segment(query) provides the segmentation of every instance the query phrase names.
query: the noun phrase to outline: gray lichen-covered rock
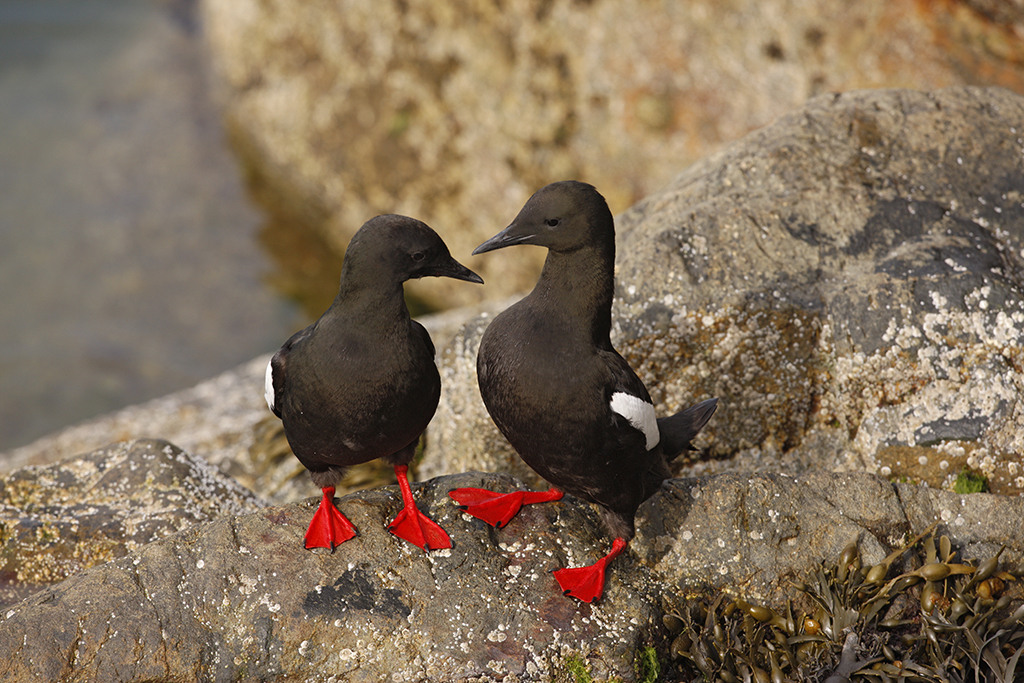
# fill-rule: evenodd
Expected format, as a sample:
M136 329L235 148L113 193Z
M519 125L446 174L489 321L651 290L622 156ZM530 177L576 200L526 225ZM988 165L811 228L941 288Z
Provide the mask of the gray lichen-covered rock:
M226 93L227 110L237 146L269 195L267 209L313 223L342 247L367 217L384 212L408 213L429 222L459 256L505 226L532 191L549 182L575 176L599 186L618 212L665 185L682 168L824 92L905 85L909 73L917 87L928 89L960 84L1001 84L1024 92L1024 53L1019 38L1024 22L1019 2L959 2L956 11L916 0L737 0L730 2L639 3L628 0L521 0L513 5L456 0L444 3L373 0L299 4L277 0L204 0L204 21ZM538 254L493 254L472 264L489 284L487 288L446 287L434 282L416 291L446 303L478 296L506 296L527 287L538 271Z
M688 169L671 184L619 216L613 341L646 382L661 416L712 395L722 399L718 411L697 442L716 458L730 457L729 467L799 472L811 467L858 469L925 480L940 487L965 466L983 472L994 491L1024 492L1024 349L1024 98L1002 89L952 88L931 93L897 90L825 95ZM521 467L486 419L472 370L485 319L471 322L440 357L446 381L438 414L431 426L424 472L434 475L478 466L503 470ZM688 472L720 471L723 463L704 463Z
M1001 568L1017 570L1024 555L1024 499L986 494L959 496L918 486L894 485L869 474L723 475L672 481L643 506L632 548L610 566L604 598L590 605L562 596L550 572L556 567L593 562L608 546L594 509L573 499L529 506L499 531L460 512L445 495L452 488L473 485L508 491L520 484L506 476L471 473L432 480L414 488L420 507L449 531L455 547L426 554L384 531L401 504L394 486L357 493L337 501L360 534L331 553L305 551L301 539L318 500L213 520L134 550L127 557L81 572L0 613L0 677L6 682L94 680L171 682L186 680L281 681L551 682L575 683L582 668L596 680L636 681L638 653L653 651L666 663L669 637L660 618L663 607L722 590L777 607L794 594L791 584L824 561L834 562L845 546L856 540L865 562L875 562L933 525L965 559L987 557L1004 545Z
M455 547L427 554L389 534L384 527L401 507L397 487L353 494L339 501L339 507L357 527L360 535L329 554L305 551L302 539L317 500L214 521L141 548L127 557L79 574L7 611L0 623L0 678L8 682L36 680L171 681L179 680L442 681L548 681L567 659L582 658L599 679L633 680L632 656L656 624L655 594L647 571L625 557L602 605L582 605L561 595L550 572L561 565L594 561L603 547L595 514L580 502L528 507L505 529L495 530L461 513L445 495L450 488L481 485L508 490L516 483L504 477L469 474L437 480L415 488L420 507L448 530Z
M149 543L193 525L216 518L252 512L266 505L259 498L197 457L161 440L140 440L115 444L48 467L26 467L0 479L0 576L4 577L0 594L1 608L73 573L121 557Z

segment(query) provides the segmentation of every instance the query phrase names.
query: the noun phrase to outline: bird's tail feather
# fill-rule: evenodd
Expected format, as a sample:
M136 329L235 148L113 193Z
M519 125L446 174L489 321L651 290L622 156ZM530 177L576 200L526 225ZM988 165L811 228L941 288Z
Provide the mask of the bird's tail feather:
M663 453L670 462L684 452L693 449L691 441L707 423L717 408L718 398L712 398L692 406L672 416L657 419Z

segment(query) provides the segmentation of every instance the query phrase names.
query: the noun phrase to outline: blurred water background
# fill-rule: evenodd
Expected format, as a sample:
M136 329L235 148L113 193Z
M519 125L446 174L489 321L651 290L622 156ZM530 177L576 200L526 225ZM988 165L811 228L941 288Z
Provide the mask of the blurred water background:
M247 197L241 172L228 147L211 88L194 2L145 0L0 0L0 453L62 426L192 385L276 347L303 321L297 307L270 288L274 265L258 242L264 217Z

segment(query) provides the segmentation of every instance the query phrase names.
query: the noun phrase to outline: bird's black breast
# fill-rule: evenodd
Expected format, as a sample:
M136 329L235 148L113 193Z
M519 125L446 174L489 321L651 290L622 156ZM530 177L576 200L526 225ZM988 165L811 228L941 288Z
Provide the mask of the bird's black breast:
M512 307L497 317L484 334L478 354L478 376L482 398L496 425L528 465L553 484L570 493L601 504L632 519L633 512L645 496L643 478L660 452L648 452L643 434L610 409L609 400L618 383L616 362L626 363L612 349L602 350L570 328L572 323L554 314L542 314L519 307Z
M418 322L406 320L404 326L395 326L385 334L355 325L346 325L344 320L331 320L291 347L285 362L287 370L280 410L289 442L297 458L311 471L322 470L329 466L348 466L393 454L418 438L435 412L440 393L440 380L433 358L433 347L426 332Z

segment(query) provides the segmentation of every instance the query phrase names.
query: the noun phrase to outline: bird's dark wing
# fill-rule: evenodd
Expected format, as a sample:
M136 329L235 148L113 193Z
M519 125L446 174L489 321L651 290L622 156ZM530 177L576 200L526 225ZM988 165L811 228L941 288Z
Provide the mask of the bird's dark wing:
M604 360L612 377L612 383L610 387L610 393L619 392L624 392L637 397L648 403L652 403L648 390L625 359L615 350L603 350L598 352Z
M312 333L314 326L311 325L292 335L272 357L268 368L267 387L267 402L273 413L278 417L282 417L281 410L287 390L287 376L288 358L291 351Z
M422 324L414 320L411 323L415 334L420 336L428 349L430 357L433 358L436 354L435 348L429 334Z

